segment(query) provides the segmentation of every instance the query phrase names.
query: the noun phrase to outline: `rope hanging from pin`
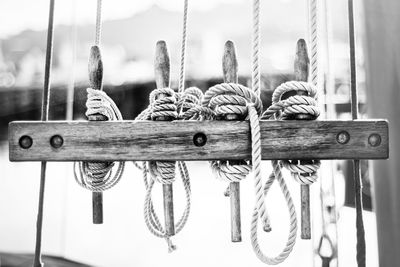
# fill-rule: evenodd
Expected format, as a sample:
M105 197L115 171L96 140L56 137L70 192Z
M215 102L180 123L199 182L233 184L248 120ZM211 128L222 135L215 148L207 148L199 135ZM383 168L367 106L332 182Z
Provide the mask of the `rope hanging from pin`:
M91 47L89 61L89 79L91 88L87 88L86 115L90 121L110 121L123 120L122 116L118 108L114 102L103 90L103 65L101 57L100 43L102 26L101 26L102 0L97 0L95 39L95 45ZM93 223L102 223L102 199L101 192L110 189L118 183L123 173L124 167L124 162L79 162L77 165L75 161L74 166L74 174L76 182L81 186L93 192Z

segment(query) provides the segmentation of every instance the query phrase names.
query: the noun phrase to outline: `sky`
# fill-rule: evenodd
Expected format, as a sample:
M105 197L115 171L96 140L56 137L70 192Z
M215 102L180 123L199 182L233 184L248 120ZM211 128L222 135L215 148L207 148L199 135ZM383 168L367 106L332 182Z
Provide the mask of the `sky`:
M47 28L47 21L49 4L49 0L0 0L0 39L17 33L23 30L28 29L41 30ZM183 8L183 0L103 0L103 19L106 20L127 17L144 10L153 5L157 5L170 10L181 11ZM72 24L75 20L78 24L87 23L95 23L96 6L97 0L86 0L82 1L76 0L55 0L55 24ZM212 8L221 3L239 3L249 0L193 0L188 2L190 10L206 10Z

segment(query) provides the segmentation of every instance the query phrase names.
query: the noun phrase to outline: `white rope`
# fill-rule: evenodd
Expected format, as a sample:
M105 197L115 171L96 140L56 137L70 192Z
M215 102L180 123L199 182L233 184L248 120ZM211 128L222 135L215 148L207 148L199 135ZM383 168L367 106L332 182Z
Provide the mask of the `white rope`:
M124 168L124 162L119 162L115 172L113 172L114 162L78 162L78 169L76 166L76 162L74 162L74 176L77 183L81 186L94 192L101 192L110 189L118 183L122 175ZM122 115L113 100L103 91L88 88L87 91L88 95L86 105L87 109L86 116L96 115L99 114L103 115L112 121L119 120L123 120Z
M180 70L178 92L182 93L184 91L185 83L185 60L186 54L187 34L187 27L188 7L188 0L184 0L183 24L182 33L181 55Z
M102 0L97 0L97 5L96 18L96 22L95 39L95 45L99 46L100 44L101 37L102 19L101 17L102 13Z
M311 82L316 86L318 86L318 23L317 4L317 0L308 0L309 10L309 26L310 30L309 35L310 35L311 51L311 58L310 62L311 70Z
M260 36L260 0L253 0L253 22L252 45L252 88L256 94L256 95L260 96L261 92L261 85L260 87L261 80L261 76L259 68L259 64Z

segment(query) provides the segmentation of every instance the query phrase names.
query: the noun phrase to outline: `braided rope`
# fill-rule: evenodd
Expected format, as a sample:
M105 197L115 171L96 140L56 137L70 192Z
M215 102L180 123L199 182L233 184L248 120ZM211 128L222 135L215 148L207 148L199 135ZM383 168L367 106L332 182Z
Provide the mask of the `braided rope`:
M187 222L189 216L191 205L191 190L189 173L187 168L185 162L170 162L166 161L162 162L151 161L149 162L144 162L142 168L134 161L134 165L142 170L146 191L144 207L144 217L146 225L151 233L158 237L165 239L167 243L169 252L175 251L176 247L172 242L170 236L168 236L155 211L151 195L155 181L164 184L172 184L175 180L175 169L177 164L179 170L180 176L184 186L186 201L186 206L179 220L175 226L175 234L179 233L184 227ZM191 110L195 109L200 106L201 100L203 95L200 89L192 87L181 93L176 93L170 88L154 89L149 97L149 106L138 115L135 120L155 120L159 117L168 117L172 119L191 119L194 115ZM190 111L192 115L188 115L186 111ZM163 98L158 98L159 95L163 95ZM178 108L180 111L178 116Z
M318 83L318 23L317 4L317 0L310 0L308 1L309 9L309 25L310 31L311 55L310 65L311 69L311 81L316 87Z
M256 95L260 96L261 92L261 88L260 84L261 80L261 76L259 68L259 62L260 32L260 0L253 0L253 22L252 45L252 88L256 94Z
M101 20L102 10L102 0L97 0L96 20L95 40L95 45L99 46L100 44L101 36L101 32L102 24L101 26L102 18Z
M182 93L184 90L185 84L185 60L186 54L187 34L187 28L188 8L188 0L184 0L183 24L182 31L181 55L180 70L179 81L178 92Z
M118 162L117 170L113 173L114 162L79 162L76 168L76 162L74 162L74 177L76 182L82 187L95 192L101 192L110 189L118 183L123 173L125 162ZM88 95L86 103L87 110L85 115L88 117L92 115L99 114L104 115L107 119L112 121L119 120L123 120L122 115L113 100L103 91L88 88L87 91Z

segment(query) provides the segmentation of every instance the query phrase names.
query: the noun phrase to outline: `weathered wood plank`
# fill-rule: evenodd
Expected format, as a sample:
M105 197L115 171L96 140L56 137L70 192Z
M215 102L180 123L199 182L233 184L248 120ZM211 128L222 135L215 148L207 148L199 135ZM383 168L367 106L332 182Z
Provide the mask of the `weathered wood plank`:
M103 122L77 121L21 122L9 123L9 156L11 161L96 161L151 160L181 160L185 161L226 159L230 160L251 159L251 152L250 128L248 121L173 121L169 122L155 121L107 121ZM278 159L388 159L388 122L383 120L335 121L271 121L261 120L260 124L261 132L262 156L263 160ZM204 146L196 146L193 142L193 136L197 133L204 133L208 139ZM63 145L57 149L50 146L50 138L58 133L63 139ZM19 146L19 139L23 136L30 136L33 142L31 147L26 149ZM379 134L381 142L379 146L372 146L367 142L371 134ZM347 131L350 137L346 144L341 144L337 142L338 133Z

